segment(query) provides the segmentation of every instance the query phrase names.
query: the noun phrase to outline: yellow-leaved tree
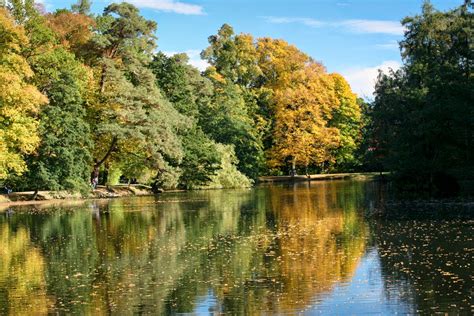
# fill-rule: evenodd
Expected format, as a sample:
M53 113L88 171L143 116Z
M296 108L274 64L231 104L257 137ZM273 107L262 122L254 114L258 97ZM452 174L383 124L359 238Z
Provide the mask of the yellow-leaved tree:
M296 47L287 43L286 41L280 39L264 38L259 38L257 44L258 64L263 74L264 80L264 88L274 90L283 89L290 85L293 78L294 72L304 69L305 65L312 61L310 57L302 52Z
M28 45L28 40L22 27L15 25L8 12L0 7L0 179L4 179L10 174L21 174L27 169L23 156L34 152L40 141L38 134L38 121L36 116L42 104L46 104L48 100L36 87L28 83L28 79L32 77L33 73L26 60L21 54L21 45Z
M356 95L351 89L349 84L342 75L335 73L330 75L333 82L333 89L339 103L337 107L333 111L331 120L329 126L336 128L340 131L340 143L338 148L333 151L334 160L329 167L338 170L349 170L358 163L355 155L362 139L362 111Z
M267 151L269 167L283 167L290 163L293 171L297 167L307 167L311 165L321 165L333 160L332 150L338 146L340 134L338 130L329 126L333 111L340 105L333 88L333 81L321 64L316 62L295 47L282 40L276 40L268 38L258 39L257 46L259 65L263 73L264 83L262 90L268 91L270 102L270 111L273 117L272 124L272 147Z

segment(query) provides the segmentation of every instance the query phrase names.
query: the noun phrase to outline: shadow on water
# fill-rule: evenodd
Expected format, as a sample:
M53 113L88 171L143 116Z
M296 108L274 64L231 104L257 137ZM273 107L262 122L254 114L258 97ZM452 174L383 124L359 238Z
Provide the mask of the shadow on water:
M464 312L469 310L472 262L472 220L467 218L438 221L432 218L421 220L400 220L366 216L385 203L387 189L374 182L346 181L323 181L290 185L264 186L249 190L211 191L165 194L161 196L86 202L82 205L41 208L21 207L8 214L0 214L0 314L96 313L155 313L159 314L216 312L237 314L302 312L343 313L365 313L370 310L381 313L451 311Z

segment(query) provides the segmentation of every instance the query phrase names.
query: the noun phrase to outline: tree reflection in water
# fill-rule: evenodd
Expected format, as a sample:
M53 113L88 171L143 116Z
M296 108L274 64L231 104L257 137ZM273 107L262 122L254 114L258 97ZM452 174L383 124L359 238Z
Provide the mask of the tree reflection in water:
M154 197L85 202L81 205L49 207L45 209L19 208L13 216L0 216L0 313L30 313L29 306L38 314L59 312L84 314L132 313L223 312L252 314L262 312L279 313L301 311L321 301L337 288L351 283L359 264L374 239L382 251L390 237L375 228L371 233L360 211L373 198L364 182L333 181L291 186L266 186L252 190L191 192ZM382 258L382 271L387 283L394 263Z
M48 296L46 291L45 268L44 260L38 248L32 244L28 231L22 227L13 232L7 223L0 223L0 314L23 315L33 314L38 315L47 315L49 308L53 302Z

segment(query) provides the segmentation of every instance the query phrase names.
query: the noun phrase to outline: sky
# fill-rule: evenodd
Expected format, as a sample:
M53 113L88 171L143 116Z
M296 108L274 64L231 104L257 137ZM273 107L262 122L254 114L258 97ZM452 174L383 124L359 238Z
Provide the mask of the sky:
M208 46L207 38L215 33L225 23L230 24L236 33L249 33L256 37L268 37L284 39L326 66L328 72L339 72L346 78L354 91L360 96L368 99L372 98L373 88L378 70L397 69L402 63L397 42L403 39L403 28L399 22L405 17L414 15L420 12L423 0L127 0L140 8L142 15L158 23L157 33L159 50L169 54L180 52L188 53L191 64L203 70L207 64L199 58L199 52ZM77 0L42 0L48 11L68 7ZM446 10L459 6L463 0L431 0L432 4L439 10ZM104 7L112 1L106 0L93 0L93 13L101 13Z

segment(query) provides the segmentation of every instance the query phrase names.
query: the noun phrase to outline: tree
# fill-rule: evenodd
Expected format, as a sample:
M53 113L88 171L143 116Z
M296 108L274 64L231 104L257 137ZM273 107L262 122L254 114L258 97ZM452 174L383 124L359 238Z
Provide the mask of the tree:
M148 67L155 44L154 32L156 28L156 23L143 18L136 7L126 3L112 4L105 8L103 15L97 18L96 32L92 39L100 58L88 60L89 64L94 67L96 82L96 89L90 100L89 116L93 126L93 134L95 145L95 158L94 169L98 170L114 153L113 159L120 160L120 155L132 155L141 161L143 167L161 171L170 159L180 161L182 157L181 145L177 132L181 129L185 129L187 122L161 94L155 83L155 77Z
M217 144L213 141L198 127L194 127L186 132L182 137L183 151L184 154L182 162L180 163L181 175L179 181L181 186L187 189L195 188L206 185L211 181L216 172L222 168L221 163L221 153L218 152Z
M229 24L224 24L219 30L217 35L213 35L208 38L210 46L201 53L201 57L209 62L209 64L216 70L214 71L230 83L236 84L246 88L249 88L255 85L257 80L261 73L257 60L257 50L252 36L248 34L243 34L235 35L233 28Z
M46 51L50 50L56 43L56 38L54 32L46 25L45 16L39 10L34 0L10 0L9 10L18 25L22 25L24 28L29 40L29 45L25 45L22 51L22 55L27 58L29 64L34 63L34 58Z
M35 0L10 0L5 2L8 9L12 16L18 24L24 25L28 19L37 14L35 7Z
M308 65L302 70L294 72L288 79L292 84L282 89L276 90L274 97L275 125L273 133L273 140L274 144L269 151L270 163L272 167L284 166L290 163L294 171L297 165L307 168L312 164L320 165L324 172L324 164L333 160L331 153L339 144L340 131L333 127L329 127L328 123L337 104L336 95L330 90L332 83L329 77L324 73L321 65L313 63Z
M186 130L181 131L180 137L183 145L183 159L179 166L181 173L179 180L180 186L188 189L206 185L220 167L220 155L217 150L216 143L209 138L202 130L198 124L200 106L210 101L212 90L211 82L206 78L202 77L197 69L187 64L189 58L184 54L179 54L169 57L160 52L156 54L150 66L156 77L156 82L167 98L180 113L190 118L190 128Z
M163 98L154 83L154 76L144 67L135 68L136 74L141 80L135 84L128 80L124 72L110 64L107 68L107 79L105 87L105 92L101 94L107 103L100 103L92 108L95 119L93 132L96 145L96 156L101 157L95 163L96 169L110 158L116 161L120 161L122 155L132 155L140 160L143 170L150 168L157 170L163 169L169 160L180 162L182 158L181 143L178 136L179 130L186 128L187 120L177 112L167 100Z
M268 89L274 90L285 87L291 84L292 74L297 71L304 69L306 64L314 61L310 57L299 50L294 46L289 44L284 40L268 38L259 38L257 44L258 64L263 74L262 81L262 85Z
M205 187L206 188L216 189L229 188L247 188L252 186L253 181L251 180L237 169L238 162L234 150L233 145L216 144L219 155L221 159L219 163L220 167L218 171L213 175L212 175L210 180Z
M28 56L28 60L34 71L34 75L31 80L39 89L48 96L49 102L39 113L39 132L41 140L36 151L29 154L26 159L29 171L22 177L14 179L18 188L41 190L39 189L54 190L66 189L76 191L88 188L88 180L91 146L88 123L85 122L85 111L82 98L89 76L87 71L82 64L75 60L75 56L68 52L63 48L57 46L56 35L48 26L47 20L26 3L16 3L14 9L20 12L25 12L25 18L24 22L29 40L29 45L24 45L23 53Z
M328 123L330 127L338 128L340 135L340 142L339 147L333 152L335 162L332 167L336 170L351 170L359 164L356 160L356 152L360 144L362 135L361 132L362 125L361 109L356 96L352 91L346 80L340 74L331 74L330 76L333 81L334 90L338 103L332 114L332 118Z
M72 5L71 9L73 10L71 11L78 13L82 15L88 15L90 12L91 5L91 1L87 0L78 0L76 4Z
M61 47L37 57L35 64L35 82L47 95L49 99L49 104L43 108L40 114L40 129L41 141L37 151L28 158L29 171L23 178L25 189L30 188L37 190L66 190L87 192L89 185L89 175L91 141L89 125L85 120L85 110L83 106L82 94L86 87L88 75L86 69L77 61L72 54L67 52Z
M404 66L398 71L379 75L373 112L374 132L377 150L386 168L396 172L397 176L410 182L437 188L441 191L442 183L450 183L449 178L468 178L474 175L471 165L473 150L473 99L474 81L471 71L473 64L472 38L473 34L471 5L467 3L454 10L443 12L436 11L428 1L423 6L422 15L404 18L403 23L406 29L405 38L401 43L401 47Z
M251 160L244 154L264 156L259 151L267 150L267 166L282 168L288 162L305 167L314 166L320 170L351 168L355 163L354 153L360 140L360 109L348 84L340 75L328 76L323 67L297 48L280 39L262 38L255 40L248 34L235 35L231 26L224 24L215 35L209 37L210 46L203 51L201 55L211 65L206 71L206 76L211 79L220 98L227 94L235 105L221 110L226 115L239 111L237 117L244 118L247 123L239 125L252 124L246 133L251 136L244 149L236 139L229 136L230 131L238 124L228 124L233 127L223 132L222 127L227 126L224 119L214 121L217 125L208 127L209 131L217 131L220 136L219 141L228 144L234 142L238 158L241 164ZM263 162L259 167L253 169L256 175L262 168ZM224 104L228 101L220 100L216 104ZM217 119L223 115L213 114ZM227 135L227 140L223 139L222 135ZM241 171L245 170L239 165Z
M4 179L11 174L22 175L27 169L24 157L34 152L39 144L38 125L37 115L42 105L47 104L47 98L34 86L27 82L34 75L25 58L21 56L22 45L28 45L28 39L22 26L16 26L5 9L0 8L0 179Z
M200 74L199 70L188 64L189 58L186 54L178 54L168 57L160 51L153 57L153 61L149 65L156 77L156 83L166 97L180 113L187 116L197 118L199 115L199 107L204 103L209 102L213 92L212 82L208 79Z
M204 131L213 137L217 142L234 145L239 164L238 169L246 175L254 179L258 176L264 165L264 155L262 135L262 131L265 124L259 114L256 91L253 89L256 85L261 72L257 62L256 48L250 35L246 34L235 35L231 26L224 24L219 30L217 35L210 36L208 40L210 45L200 55L212 65L206 70L205 74L212 82L214 86L214 96L211 104L204 108L201 120Z
M61 45L63 46L73 53L78 57L85 59L91 59L91 54L96 53L90 42L93 36L92 30L95 25L95 21L90 17L83 14L71 12L67 10L58 10L57 12L47 15L47 25L53 30Z
M258 176L264 162L263 150L263 146L254 122L252 118L249 114L241 88L237 85L229 83L222 83L213 79L214 87L214 93L211 102L201 107L201 110L199 123L202 127L205 133L211 136L216 142L235 146L235 151L238 161L238 170L254 180Z

